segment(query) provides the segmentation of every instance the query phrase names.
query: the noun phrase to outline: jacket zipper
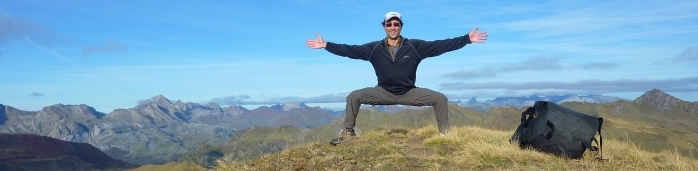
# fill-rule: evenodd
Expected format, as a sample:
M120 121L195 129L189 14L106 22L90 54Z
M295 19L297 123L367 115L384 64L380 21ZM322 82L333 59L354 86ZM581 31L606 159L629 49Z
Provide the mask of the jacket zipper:
M392 55L390 52L390 50L391 46L386 43L387 51L388 49L389 54L391 54L392 62L395 62L398 58L398 53L400 49L399 47L402 47L404 44L404 40L400 41L400 46L398 46L396 53L395 51L395 55L393 58Z

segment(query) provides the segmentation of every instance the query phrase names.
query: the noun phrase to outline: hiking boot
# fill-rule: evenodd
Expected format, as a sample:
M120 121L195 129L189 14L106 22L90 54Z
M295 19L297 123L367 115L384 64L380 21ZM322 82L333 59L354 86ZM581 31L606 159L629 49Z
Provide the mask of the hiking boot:
M337 138L333 138L330 142L330 144L335 145L339 144L346 140L351 139L351 137L355 137L356 135L354 130L352 129L344 129L339 133Z
M449 132L450 131L450 127L449 124L443 124L445 125L440 125L438 129L439 129L439 133L442 137L443 136Z

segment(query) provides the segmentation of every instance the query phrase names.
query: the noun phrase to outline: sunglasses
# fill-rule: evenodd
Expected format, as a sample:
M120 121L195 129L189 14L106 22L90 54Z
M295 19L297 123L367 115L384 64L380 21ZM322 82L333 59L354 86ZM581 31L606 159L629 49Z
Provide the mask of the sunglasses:
M385 23L385 27L391 27L392 26L399 27L402 25L399 23Z

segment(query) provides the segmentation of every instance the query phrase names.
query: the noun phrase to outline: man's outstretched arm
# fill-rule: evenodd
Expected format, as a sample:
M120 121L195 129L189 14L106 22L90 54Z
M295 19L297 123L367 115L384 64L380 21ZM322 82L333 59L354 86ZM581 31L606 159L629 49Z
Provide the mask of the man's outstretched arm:
M324 48L328 51L336 55L347 57L354 59L368 60L372 49L369 46L369 44L361 45L352 45L340 44L329 42L325 42L320 35L316 32L317 39L311 39L306 41L307 46L312 49L320 49Z
M462 36L449 39L431 41L427 41L420 43L418 51L424 58L429 57L437 56L444 53L462 48L463 47L468 44L475 43L483 43L487 40L488 36L487 32L477 32L478 28L479 27L475 27L474 29L469 32L469 34Z

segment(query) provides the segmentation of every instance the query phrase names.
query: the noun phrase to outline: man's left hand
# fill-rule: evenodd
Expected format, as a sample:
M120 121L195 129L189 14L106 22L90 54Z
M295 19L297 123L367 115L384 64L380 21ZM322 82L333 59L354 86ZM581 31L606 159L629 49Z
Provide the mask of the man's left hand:
M474 29L470 31L469 36L471 42L474 43L485 43L485 39L486 41L488 37L488 35L486 31L482 32L476 32L478 29L478 27L475 27Z

